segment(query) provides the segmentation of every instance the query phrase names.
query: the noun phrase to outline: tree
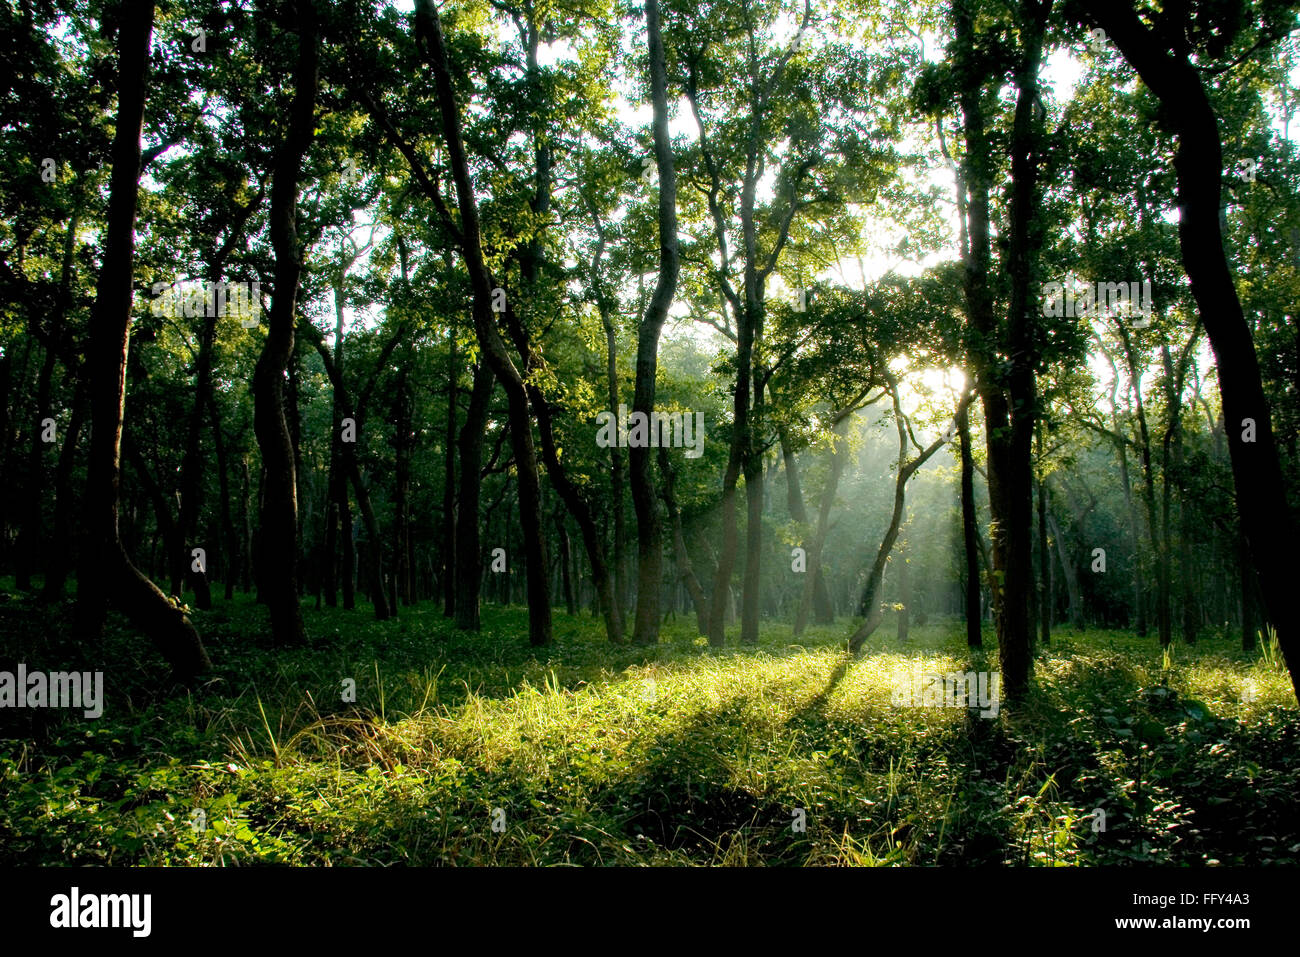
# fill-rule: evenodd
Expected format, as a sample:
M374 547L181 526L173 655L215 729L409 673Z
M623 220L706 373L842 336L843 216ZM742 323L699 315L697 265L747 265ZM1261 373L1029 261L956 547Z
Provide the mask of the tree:
M276 153L271 190L270 229L275 256L274 286L266 340L254 374L254 426L266 471L260 515L261 537L259 591L264 590L274 638L281 645L301 644L307 640L298 597L298 501L294 443L285 411L284 378L293 354L299 284L303 266L297 223L298 190L304 159L314 137L318 77L317 20L313 0L296 0L297 53L292 73L293 89L288 124Z
M1132 4L1118 0L1082 0L1090 19L1105 31L1162 106L1165 121L1178 140L1175 164L1180 214L1178 227L1184 266L1216 359L1242 527L1259 577L1264 604L1275 629L1298 697L1300 693L1300 619L1289 593L1300 571L1300 561L1293 546L1295 525L1289 505L1254 344L1224 251L1219 215L1222 202L1223 151L1217 118L1192 55L1202 46L1211 57L1225 55L1234 44L1252 50L1294 27L1295 13L1280 7L1267 9L1261 36L1252 45L1242 33L1245 5L1235 6L1236 15L1219 19L1200 2L1151 13L1147 25ZM1220 27L1211 33L1198 29L1208 17Z
M523 523L531 645L549 644L552 636L551 611L539 480L525 383L509 355L493 317L492 303L495 285L482 256L477 203L461 132L460 116L450 72L439 16L429 0L416 0L417 33L426 45L426 55L435 77L439 106L461 221L459 236L461 252L472 283L472 313L477 340L489 366L506 393L509 405L511 439L519 482L520 518Z
M638 329L633 411L649 418L654 408L659 338L675 293L679 269L677 230L677 186L672 146L668 131L667 74L658 0L645 0L645 9L652 107L654 152L659 178L658 200L659 270L653 294ZM662 534L652 473L651 451L647 446L637 445L629 448L629 480L638 523L638 586L633 641L638 644L652 644L658 640L662 567Z
M120 540L118 519L121 443L133 292L134 232L141 161L140 139L143 121L154 8L152 1L125 0L119 15L118 107L113 145L107 229L87 352L92 418L86 494L86 529L78 581L79 625L87 636L100 635L109 599L152 639L180 679L189 680L212 667L198 634L186 615L133 565Z

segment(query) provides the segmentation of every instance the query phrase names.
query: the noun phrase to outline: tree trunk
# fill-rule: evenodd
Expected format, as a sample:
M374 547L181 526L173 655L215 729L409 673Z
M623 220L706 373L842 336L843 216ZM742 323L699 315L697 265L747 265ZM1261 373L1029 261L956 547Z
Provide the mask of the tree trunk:
M457 526L455 489L457 398L457 382L459 374L456 350L456 328L453 323L448 329L448 389L446 430L444 444L444 477L442 554L443 566L442 583L443 613L445 618L454 618L456 606L457 542Z
M173 594L180 595L187 577L194 591L196 608L206 610L211 608L211 593L206 569L195 572L189 550L197 544L193 540L201 507L202 471L202 426L211 388L212 349L216 334L216 308L205 308L205 315L201 324L196 364L194 399L187 426L179 480L181 498L179 515L180 547L171 557L171 581Z
M548 645L552 638L551 613L545 542L542 526L539 480L526 389L522 378L509 356L492 314L493 282L482 255L477 204L461 133L461 123L439 18L430 0L416 0L417 31L423 35L434 74L449 162L455 183L461 222L460 246L473 289L472 306L476 335L486 360L506 393L509 407L510 433L518 481L520 514L523 531L528 594L530 645Z
M1260 583L1267 615L1276 628L1295 692L1300 699L1300 619L1291 594L1300 575L1300 557L1294 548L1295 523L1290 510L1251 331L1243 313L1224 252L1220 214L1222 191L1222 148L1217 121L1197 68L1183 56L1171 56L1154 32L1145 27L1131 7L1085 0L1085 8L1116 44L1163 107L1178 141L1175 164L1180 216L1178 225L1183 263L1205 329L1215 353L1239 513ZM1254 423L1253 441L1246 441L1248 419Z
M571 616L576 615L577 609L571 573L571 544L565 522L563 509L557 508L555 512L555 519L560 547L560 565L561 585L566 607L566 613Z
M114 134L107 223L103 236L103 259L93 311L86 360L92 419L85 506L86 534L78 580L79 628L88 639L101 636L109 598L153 640L180 679L189 680L212 667L198 634L187 617L135 568L122 547L118 525L122 423L133 292L134 230L141 162L140 140L143 126L145 91L154 9L150 0L122 4L119 24L118 105Z
M900 644L908 641L910 629L910 615L911 593L910 567L907 555L909 549L905 547L898 554L899 568L899 604L902 606L898 612L896 637Z
M920 452L912 461L907 461L908 432L898 393L898 383L891 378L889 385L899 442L899 454L896 474L893 507L889 524L878 549L860 600L860 606L866 609L864 622L849 639L849 651L856 655L865 642L879 626L883 618L880 599L886 566L898 535L904 513L907 482L924 463L946 443L942 437ZM965 406L968 400L963 399L961 404Z
M465 422L459 437L460 479L456 520L456 575L455 620L457 628L476 631L480 628L480 592L483 572L480 540L479 509L481 493L481 466L484 435L495 378L485 361L480 361L474 370L471 394Z
M1028 1L1017 11L1022 40L1014 75L1018 92L1010 140L1011 168L1006 270L1011 293L1005 336L999 330L989 278L990 247L989 196L992 181L991 150L982 104L988 66L977 59L973 9L967 1L954 5L957 61L967 75L960 94L967 149L962 179L968 189L969 245L965 289L971 325L982 343L971 356L985 414L988 451L988 481L992 520L991 531L995 586L994 597L1001 668L1009 699L1019 698L1027 689L1032 669L1032 625L1029 615L1032 581L1032 442L1037 403L1034 378L1036 360L1030 294L1039 235L1034 223L1038 194L1038 75L1047 5ZM1013 357L1007 369L995 360L998 352Z
M677 186L672 145L668 126L667 71L658 0L645 0L654 148L659 180L658 211L659 269L654 291L639 327L632 413L642 413L648 422L654 408L659 337L676 292L679 269L677 230ZM663 548L661 526L652 472L651 450L643 444L629 448L630 485L637 522L638 585L633 641L641 645L656 643L659 635Z
M229 601L233 599L236 580L242 566L239 542L232 515L229 470L230 465L222 427L214 396L209 392L208 398L211 425L217 459L219 481L220 511L224 557L223 571L225 600Z
M75 539L75 531L72 477L79 437L85 423L87 410L88 385L84 368L78 375L74 393L72 413L64 434L55 476L55 507L53 520L54 540L48 555L45 579L40 598L43 603L61 602L64 596L67 577L72 567L71 547Z
M376 620L387 620L394 613L386 599L382 560L383 550L379 527L373 510L367 488L362 480L355 453L350 442L344 444L348 446L344 453L345 467L352 486L367 534L366 560L368 585ZM362 427L358 421L358 432Z
M613 520L614 534L613 572L615 601L621 604L627 600L628 592L626 578L626 527L624 511L625 470L622 451L617 443L612 443L609 450L611 457L611 509ZM608 406L611 414L617 416L619 407L619 389L617 367L617 348L616 333L611 311L602 296L600 302L600 311L606 338Z
M254 428L265 468L265 482L260 511L259 595L266 594L274 640L280 645L303 644L306 639L298 592L298 501L294 443L285 408L285 376L294 353L295 317L302 258L296 222L298 186L304 159L314 135L318 73L317 28L313 0L298 0L297 58L293 72L294 93L286 135L276 150L269 219L271 240L275 256L274 281L267 337L253 376Z
M978 520L974 491L974 470L968 408L964 406L959 411L956 419L960 450L961 474L961 495L963 543L967 582L965 601L965 621L968 647L982 647L981 580L979 561Z
M787 505L792 519L801 526L801 544L807 554L812 544L811 539L813 534L803 496L796 458L789 441L787 430L780 426L778 433L787 484ZM812 599L814 619L818 624L830 624L833 620L829 594L822 569L819 563L816 572L809 566L807 573L812 579ZM800 612L797 608L795 634L801 633L803 629L797 622ZM801 600L799 608L804 607ZM806 625L806 610L804 616Z
M828 480L820 498L817 523L812 540L806 551L808 565L802 593L792 629L795 636L801 635L806 628L809 610L813 605L818 583L825 588L823 553L829 526L829 515L835 499L848 455L846 435L850 418L846 415L833 426ZM827 593L826 621L814 616L816 624L834 624L834 611Z
M413 601L409 555L409 528L408 503L410 495L412 455L414 451L415 435L412 419L413 414L412 399L408 386L406 366L397 375L394 417L394 452L395 456L394 489L394 517L393 542L394 556L393 589L395 596L392 609L395 614L399 603L410 606Z
M1039 207L1040 120L1039 79L1043 37L1051 0L1025 0L1018 15L1022 46L1014 80L1018 90L1010 141L1011 179L1008 215L1010 222L1006 271L1010 285L1007 331L1007 353L1014 358L1006 380L1007 403L1004 407L1011 430L997 433L990 427L990 485L995 473L999 505L994 552L1000 542L1004 575L1001 592L1004 604L999 636L999 658L1008 697L1015 700L1026 692L1033 668L1032 650L1033 624L1027 613L1033 584L1031 507L1033 486L1032 445L1038 411L1035 377L1036 351L1031 290L1042 231L1036 220Z
M60 282L48 329L44 333L45 344L43 360L38 376L35 415L32 422L25 482L21 531L16 545L15 586L22 591L30 591L32 570L39 554L48 579L49 567L55 559L47 547L43 530L45 479L44 461L47 444L42 440L43 420L51 415L52 387L58 349L63 337L64 324L70 302L76 232L80 216L79 207L71 215L65 236Z
M708 602L692 565L685 541L680 514L675 495L675 474L667 450L661 446L658 451L660 470L663 477L663 485L661 493L672 528L674 552L679 578L685 586L693 604L697 620L697 629L700 635L706 634L708 626Z
M1039 459L1038 472L1036 479L1039 547L1039 568L1038 585L1041 632L1041 641L1044 646L1050 646L1053 615L1052 572L1052 560L1048 545L1048 539L1046 515L1047 509L1047 497L1045 484L1042 480L1042 470L1044 466L1042 459L1042 426L1040 422L1037 434L1037 451Z

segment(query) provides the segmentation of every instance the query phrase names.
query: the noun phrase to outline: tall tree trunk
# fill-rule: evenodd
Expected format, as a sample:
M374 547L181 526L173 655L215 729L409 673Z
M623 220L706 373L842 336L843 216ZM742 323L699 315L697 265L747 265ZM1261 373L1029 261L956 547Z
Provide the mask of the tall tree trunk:
M971 356L985 415L988 456L988 481L992 520L991 532L995 587L994 596L1001 668L1009 699L1020 697L1027 689L1032 669L1032 626L1028 615L1032 582L1032 437L1037 405L1034 378L1035 352L1030 292L1038 235L1034 228L1038 177L1038 78L1046 5L1029 0L1017 12L1022 39L1014 76L1018 92L1011 136L1011 173L1007 270L1011 294L1005 340L1000 335L990 283L989 197L992 181L992 156L982 101L989 67L977 58L972 3L960 0L954 7L958 62L965 76L960 95L967 149L962 179L969 191L968 212L969 253L966 264L966 295L970 322L982 344ZM1002 352L1014 358L1007 370L994 360L1000 343Z
M565 507L578 525L593 569L593 576L604 612L607 636L612 643L621 643L623 639L623 621L618 601L614 595L603 540L597 530L590 505L563 465L555 439L552 411L548 400L532 375L537 366L529 335L513 306L507 301L505 314L507 329L525 368L529 403L536 417L543 460L550 478ZM531 208L538 217L545 218L550 211L552 180L552 162L551 149L542 129L534 129L534 151L536 167L536 186ZM520 272L526 289L542 293L537 288L545 256L545 250L540 236L523 246L519 254ZM528 58L528 75L532 84L541 86L538 64L538 48L540 32L530 18L525 33ZM561 525L564 549L570 549L567 533Z
M787 430L783 427L778 427L778 434L787 484L787 505L792 519L801 526L802 546L808 551L813 533L804 500L796 458L790 443ZM822 569L819 563L815 573L810 566L807 571L812 581L812 599L814 619L818 624L830 624L833 620L830 599ZM803 629L797 625L794 634L799 634ZM796 621L800 612L796 609ZM799 608L803 607L801 600Z
M60 281L48 328L44 332L44 354L37 381L36 414L32 419L25 482L21 531L16 545L15 584L21 591L30 591L32 570L39 553L47 575L52 558L43 533L45 478L44 462L47 445L42 438L44 418L50 417L54 374L58 349L63 337L65 319L70 302L76 234L80 211L78 207L70 217L65 236Z
M318 78L317 24L313 0L298 0L297 57L293 72L294 94L285 136L276 151L269 221L272 246L275 254L274 283L266 341L253 376L254 428L265 468L265 482L260 512L259 595L265 593L274 640L280 645L301 644L306 639L298 592L298 499L294 444L285 408L285 376L294 353L295 315L302 260L296 221L299 177L316 128L315 107Z
M1042 478L1042 471L1044 467L1042 441L1042 426L1040 422L1037 435L1038 474L1036 478L1039 554L1039 569L1038 584L1041 631L1041 641L1044 646L1050 646L1053 615L1052 572L1052 558L1048 546L1048 539L1046 515L1047 511L1047 490Z
M393 610L396 614L398 601L409 607L412 603L411 572L409 558L409 526L408 507L411 479L411 465L415 435L412 421L413 409L405 365L397 376L394 416L395 435L394 440L395 465L394 482L394 522L393 537L394 559L394 593Z
M324 582L324 601L330 607L337 607L337 570L347 584L351 581L350 558L345 558L340 565L338 555L338 541L341 532L345 543L351 542L351 526L343 517L348 511L347 479L344 466L344 453L342 447L342 421L345 416L341 391L336 388L332 390L331 438L327 493ZM341 378L346 370L344 293L342 272L334 281L333 294L335 313L335 337L333 364ZM345 601L345 608L351 609L353 603ZM345 583L345 592L350 589Z
M186 429L186 436L179 481L181 499L179 512L180 548L171 558L171 581L173 594L180 595L187 577L195 593L196 608L211 609L211 595L206 568L201 571L194 570L189 550L197 544L193 540L201 508L202 470L202 426L211 388L212 349L216 334L216 308L206 308L200 332L196 364L194 399Z
M1010 286L1007 329L1007 354L1014 358L1006 378L1008 432L989 431L990 486L996 473L996 496L999 501L994 551L1001 549L1003 614L999 623L999 660L1008 697L1013 700L1026 693L1032 672L1033 623L1027 615L1033 586L1031 509L1033 485L1032 446L1038 407L1035 378L1037 350L1032 296L1041 231L1037 215L1039 206L1040 122L1039 77L1044 32L1051 0L1024 0L1018 13L1021 48L1014 79L1018 91L1010 140L1011 176L1008 215L1010 221L1006 271Z
M572 616L576 614L577 609L571 573L571 546L563 509L558 507L555 511L555 519L560 547L560 566L561 584L566 606L566 613Z
M740 640L742 644L757 644L760 606L762 541L763 537L764 490L763 456L758 449L751 419L745 426L749 433L744 464L746 503L746 560L743 580ZM765 389L755 384L753 418L759 418L764 404Z
M1254 573L1247 539L1243 530L1238 533L1237 557L1241 608L1242 634L1242 650L1249 652L1256 647L1256 630L1254 600Z
M480 538L481 467L484 435L495 378L485 361L480 361L474 370L469 406L459 440L460 476L456 522L457 544L455 623L459 629L478 631L480 627L480 592L483 573Z
M659 180L658 211L659 269L654 291L639 325L633 405L633 413L642 413L648 422L654 407L659 337L676 292L679 270L677 231L677 186L672 145L668 126L667 71L658 0L645 0L654 148ZM642 645L656 643L659 635L663 552L662 531L652 473L651 449L641 445L629 448L630 483L637 524L638 586L633 641Z
M214 396L209 392L208 399L211 425L218 466L220 505L220 518L225 562L223 567L224 597L228 602L233 599L236 580L242 566L239 542L232 515L229 471L230 465L223 430Z
M141 160L140 144L154 9L152 1L122 3L119 23L118 106L114 134L107 223L103 236L103 258L91 323L86 362L89 379L92 419L86 495L86 535L78 579L79 627L84 636L97 639L102 633L109 598L139 627L148 634L180 679L189 680L212 667L198 634L188 618L133 566L122 546L118 524L121 442L133 291L134 231Z
M45 579L40 598L45 603L62 601L64 595L67 577L72 567L72 545L75 538L73 472L79 438L86 421L88 398L88 384L84 368L78 375L74 393L72 413L65 431L55 474L55 505L53 521L54 538L48 555Z
M724 476L720 515L722 530L722 541L716 564L709 613L708 640L711 647L717 650L723 646L725 638L725 627L731 612L732 597L730 591L738 539L738 532L735 513L737 484L743 455L733 432L728 463ZM747 378L738 362L737 383L737 394L732 407L738 416L743 405L747 416ZM745 396L740 396L742 376L746 378Z
M1128 461L1127 445L1119 425L1119 420L1112 401L1112 421L1117 437L1116 444L1120 460L1121 478L1129 521L1129 530L1130 542L1133 552L1133 586L1136 621L1135 629L1138 637L1146 637L1148 630L1146 592L1142 568L1141 541L1139 528L1140 518L1137 506L1132 491L1131 476Z
M801 598L796 613L792 633L798 637L806 629L809 611L813 606L818 581L825 585L823 557L825 543L829 528L829 517L848 456L846 435L850 419L846 413L833 425L829 475L820 499L816 527L811 541L806 550L808 565ZM827 593L827 620L814 617L816 624L834 624L834 610Z
M391 608L385 594L385 586L382 561L383 547L379 526L373 510L368 490L362 479L353 443L344 443L344 466L352 486L367 534L366 562L368 585L376 620L386 620L396 612ZM357 421L357 431L361 432L361 422Z
M1162 517L1166 544L1171 536L1171 514L1173 486L1180 485L1180 519L1178 572L1180 583L1181 624L1180 631L1185 642L1195 643L1197 628L1196 615L1197 611L1196 598L1192 586L1191 549L1191 514L1186 502L1185 479L1183 472L1183 394L1187 370L1199 333L1197 328L1181 351L1175 364L1167 343L1162 345L1162 356L1165 372L1166 411L1168 422L1162 441ZM1167 563L1172 556L1166 555Z
M910 619L911 591L910 568L908 557L909 550L905 544L897 556L899 564L899 603L901 607L898 612L896 637L900 644L908 641L910 630Z
M357 561L354 532L354 521L351 509L351 500L347 490L348 480L344 470L345 461L341 459L338 507L338 519L342 545L340 561L340 575L343 609L349 611L355 608L356 594L356 569Z
M456 326L451 324L448 331L448 389L446 430L444 444L444 481L443 504L442 569L443 613L446 618L454 618L456 605L457 545L457 525L455 488L457 401L457 382L459 374L456 350Z
M624 510L625 470L622 450L617 443L610 444L611 467L611 500L610 509L613 518L614 536L613 571L615 601L621 604L626 601L629 594L626 581L627 571L626 526ZM617 367L617 348L616 331L608 304L601 295L599 302L601 317L606 339L608 407L612 416L617 416L619 407L619 387Z
M1068 600L1070 605L1070 618L1071 626L1076 632L1082 627L1083 622L1081 594L1076 567L1071 557L1060 527L1053 513L1049 510L1046 517L1052 537L1056 543L1058 556L1066 582Z
M284 413L288 427L293 459L294 489L296 508L294 540L294 582L299 597L303 595L304 571L304 554L301 545L304 540L304 522L309 515L310 505L304 493L306 476L303 466L301 450L301 430L302 420L300 404L300 376L301 358L296 342L288 362L288 373Z
M240 455L241 476L241 587L246 595L253 589L256 555L254 545L254 534L252 525L251 484L250 467L247 454Z
M530 644L536 646L549 644L552 638L551 612L545 541L542 525L539 479L525 384L508 353L494 319L492 309L493 283L482 254L477 204L461 132L461 123L438 14L429 0L416 0L417 30L423 37L435 79L449 162L455 183L461 221L460 244L471 282L473 319L480 348L507 396L511 439L518 482L521 523L523 530L528 596Z
M958 413L956 419L960 451L961 475L961 501L964 557L966 570L967 588L965 599L965 621L968 647L982 647L981 580L979 561L978 518L974 493L974 469L968 407L962 406Z
M607 563L604 543L596 526L591 507L562 464L555 441L550 408L545 397L537 386L529 384L531 403L537 416L543 454L552 483L568 511L578 525L592 569L593 581L600 599L608 639L616 645L624 640L624 623Z
M697 620L697 629L700 635L706 634L708 626L708 602L692 565L685 541L680 513L675 496L675 473L666 448L661 446L658 451L660 471L663 478L661 493L672 529L675 560L679 578L685 586L693 604Z

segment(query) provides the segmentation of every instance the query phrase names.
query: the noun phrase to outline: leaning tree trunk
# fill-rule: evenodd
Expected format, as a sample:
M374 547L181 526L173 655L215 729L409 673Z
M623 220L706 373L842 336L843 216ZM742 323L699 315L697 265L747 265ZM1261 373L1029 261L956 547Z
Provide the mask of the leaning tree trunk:
M145 90L154 11L152 0L122 3L119 25L118 108L115 126L107 221L103 236L103 257L86 356L92 416L85 508L86 532L78 581L79 621L82 636L100 637L109 599L146 633L182 680L189 680L212 667L198 634L186 615L133 566L123 547L118 526L121 445L125 383L133 293L134 230L141 163L140 139L143 125Z
M880 599L887 562L896 542L904 513L907 483L919 468L945 444L946 438L940 437L909 462L906 458L908 439L908 430L899 399L897 381L890 381L890 388L899 443L899 455L896 474L893 506L889 524L879 546L860 600L860 605L865 608L865 620L849 639L849 651L856 655L866 641L879 626L883 618ZM963 399L963 408L969 400Z

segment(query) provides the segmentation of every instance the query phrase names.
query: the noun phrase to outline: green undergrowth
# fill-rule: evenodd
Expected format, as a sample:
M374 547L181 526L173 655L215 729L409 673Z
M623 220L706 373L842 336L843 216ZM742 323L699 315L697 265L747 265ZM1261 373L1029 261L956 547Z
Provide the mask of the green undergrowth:
M96 646L74 640L70 607L49 610L0 588L1 668L104 670L105 714L94 721L76 712L0 710L0 861L9 863L149 865L488 865L903 865L1286 864L1300 857L1300 823L1293 814L1300 773L1300 717L1284 671L1226 638L1209 638L1162 656L1156 641L1115 632L1060 632L1037 660L1029 699L990 718L959 708L893 708L892 689L914 671L997 670L996 654L970 655L960 622L928 623L900 646L889 620L856 659L843 652L849 621L794 637L788 624L766 623L757 646L710 651L689 617L669 621L656 648L610 647L596 618L557 614L553 646L531 649L523 609L486 606L481 634L456 633L431 601L380 624L367 609L306 611L310 646L277 650L266 640L265 610L242 598L193 615L214 660L216 672L190 692L170 687L157 654L116 620ZM348 680L355 682L355 701L343 701Z

